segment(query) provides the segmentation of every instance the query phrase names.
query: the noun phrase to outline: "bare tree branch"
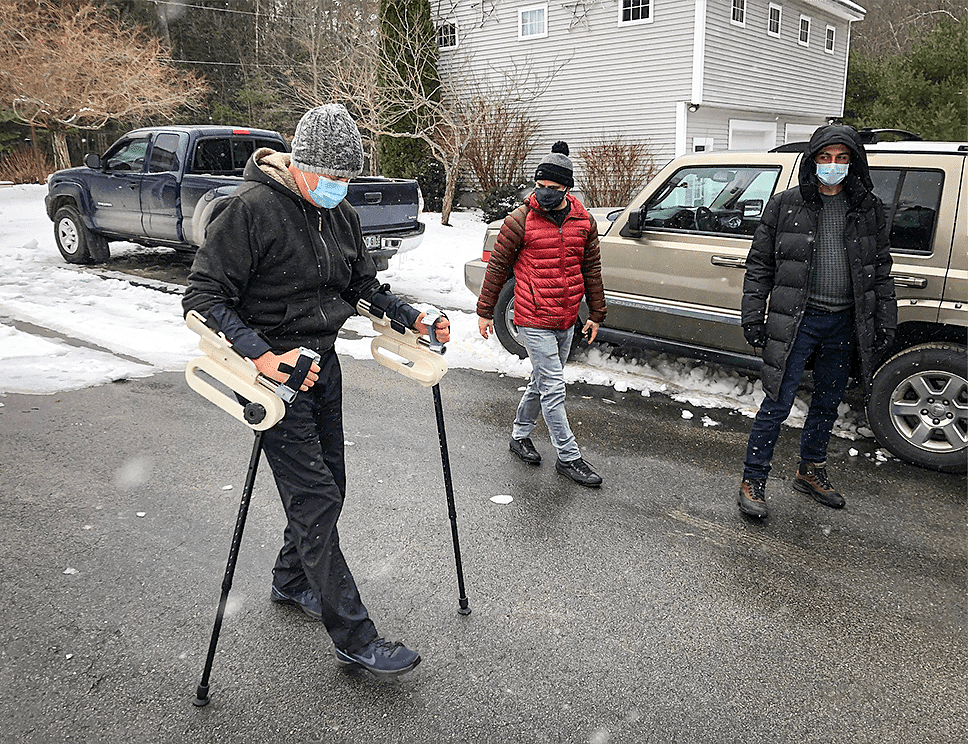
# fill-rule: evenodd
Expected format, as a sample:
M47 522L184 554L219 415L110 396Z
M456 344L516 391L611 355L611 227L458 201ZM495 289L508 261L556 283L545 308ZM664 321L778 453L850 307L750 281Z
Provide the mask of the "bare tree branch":
M67 167L64 129L98 129L111 120L138 121L150 116L172 116L208 89L202 78L176 70L160 41L143 33L142 29L126 27L102 11L89 0L78 2L51 2L47 0L7 0L0 4L0 101L11 107L17 117L26 123L53 131L57 167Z

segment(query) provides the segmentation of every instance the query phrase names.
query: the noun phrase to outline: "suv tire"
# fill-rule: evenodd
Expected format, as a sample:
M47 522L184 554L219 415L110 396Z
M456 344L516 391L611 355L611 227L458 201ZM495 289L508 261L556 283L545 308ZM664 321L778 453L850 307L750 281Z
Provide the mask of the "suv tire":
M524 360L528 357L527 351L519 339L519 332L513 321L514 313L514 295L515 279L511 278L504 286L499 294L494 311L494 326L495 332L503 348L510 353ZM581 332L585 322L580 313L575 328L569 355L570 360L582 349L587 347Z
M107 241L104 237L89 230L84 224L76 208L72 206L63 206L56 211L54 218L54 229L55 241L60 252L66 262L76 264L86 264L106 260L108 253Z
M927 343L908 348L887 360L874 375L870 399L867 406L868 421L878 441L894 454L904 460L925 467L945 472L964 473L968 468L968 373L966 369L966 348L957 344L941 343Z
M515 281L513 278L505 283L498 296L494 311L494 324L495 332L502 346L510 353L523 359L527 358L527 351L518 338L518 331L513 321L514 315L514 295Z

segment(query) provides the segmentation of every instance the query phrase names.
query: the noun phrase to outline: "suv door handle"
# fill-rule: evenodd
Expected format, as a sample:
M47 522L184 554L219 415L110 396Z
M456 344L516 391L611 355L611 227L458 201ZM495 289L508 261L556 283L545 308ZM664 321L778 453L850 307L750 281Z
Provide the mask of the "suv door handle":
M734 268L746 269L745 259L736 257L713 255L710 260L713 265Z
M920 277L916 277L904 275L892 275L896 286L915 288L925 288L927 285L927 279Z

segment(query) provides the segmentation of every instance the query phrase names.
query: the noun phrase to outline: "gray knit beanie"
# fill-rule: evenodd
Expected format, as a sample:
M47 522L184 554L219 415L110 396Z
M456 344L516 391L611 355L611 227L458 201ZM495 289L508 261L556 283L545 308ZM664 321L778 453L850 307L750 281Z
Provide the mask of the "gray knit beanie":
M549 180L572 189L574 185L572 161L568 158L569 150L567 143L558 140L552 147L552 152L541 160L535 172L535 180Z
M361 136L356 124L342 104L327 104L312 109L303 115L296 128L292 143L291 164L302 171L337 178L351 178L361 174L363 167L363 153Z

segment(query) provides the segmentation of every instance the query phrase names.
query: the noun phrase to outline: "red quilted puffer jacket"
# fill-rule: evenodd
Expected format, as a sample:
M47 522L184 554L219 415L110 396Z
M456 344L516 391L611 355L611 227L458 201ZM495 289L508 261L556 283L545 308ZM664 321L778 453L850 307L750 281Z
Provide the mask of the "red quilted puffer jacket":
M606 312L601 271L597 225L594 219L574 196L568 195L570 210L561 228L548 217L531 194L526 202L508 215L500 231L490 258L476 312L483 318L492 318L498 295L512 270L515 276L514 319L517 326L561 330L572 326L577 322L579 305L584 294L589 308L589 319L597 323L603 322Z

